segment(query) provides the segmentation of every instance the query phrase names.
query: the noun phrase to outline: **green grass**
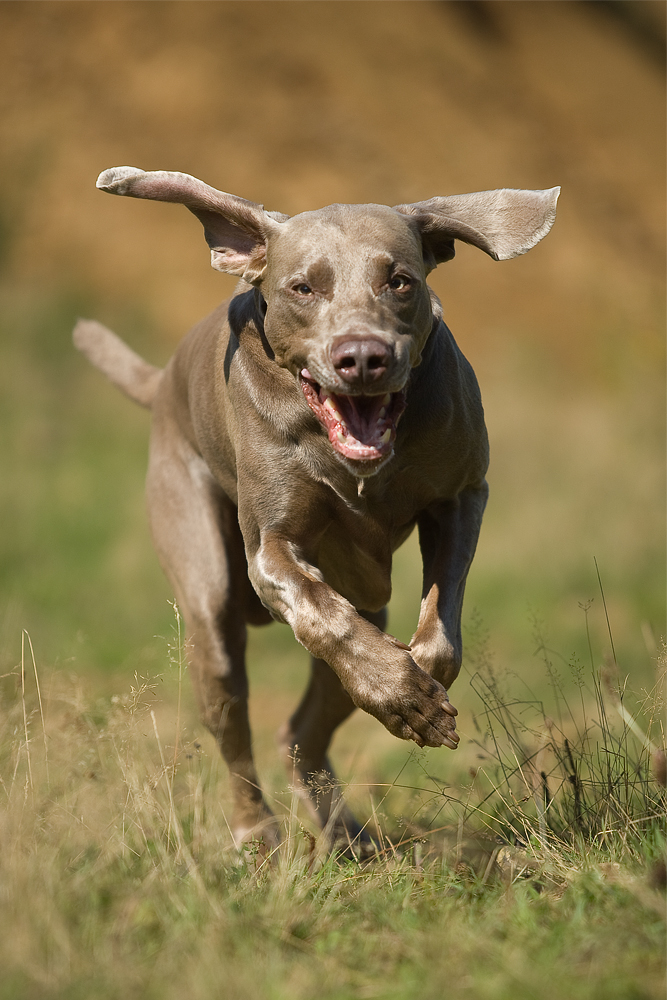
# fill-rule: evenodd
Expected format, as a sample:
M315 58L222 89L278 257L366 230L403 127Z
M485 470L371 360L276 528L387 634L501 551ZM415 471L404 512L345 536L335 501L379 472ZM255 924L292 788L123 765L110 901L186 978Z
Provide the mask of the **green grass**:
M368 819L378 856L364 863L332 857L300 817L296 798L282 780L272 801L283 820L284 844L268 859L250 844L241 856L233 848L225 817L228 802L225 776L216 752L174 714L181 672L175 662L166 665L166 679L139 680L109 698L55 674L40 683L26 642L21 667L5 680L0 716L1 851L0 858L0 998L140 997L339 998L441 996L443 991L484 998L649 998L661 996L664 961L665 790L652 772L651 740L661 739L662 704L656 694L628 724L618 716L619 695L592 677L596 709L573 710L569 740L555 723L540 733L544 720L537 706L500 691L492 674L480 664L476 710L478 767L454 771L446 785L431 773L438 752L414 751L393 775L384 759L385 780L347 790ZM548 773L550 796L545 800L539 772ZM575 772L582 802L573 806L576 787L568 778Z

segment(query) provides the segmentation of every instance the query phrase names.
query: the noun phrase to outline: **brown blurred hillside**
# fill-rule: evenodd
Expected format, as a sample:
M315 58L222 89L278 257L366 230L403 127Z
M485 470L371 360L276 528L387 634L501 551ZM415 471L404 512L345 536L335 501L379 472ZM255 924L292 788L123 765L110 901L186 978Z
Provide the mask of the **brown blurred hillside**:
M0 4L0 135L2 262L6 282L37 287L91 288L100 301L143 301L170 344L232 288L232 281L210 270L198 223L180 208L113 199L94 190L95 177L105 167L122 164L187 171L212 184L290 214L336 201L389 203L500 186L563 188L557 225L546 242L522 260L498 265L466 246L434 279L454 331L471 354L512 331L571 361L594 362L596 346L607 338L628 338L638 350L661 353L664 286L665 147L664 4L655 0L628 2L463 2L383 2L54 2Z

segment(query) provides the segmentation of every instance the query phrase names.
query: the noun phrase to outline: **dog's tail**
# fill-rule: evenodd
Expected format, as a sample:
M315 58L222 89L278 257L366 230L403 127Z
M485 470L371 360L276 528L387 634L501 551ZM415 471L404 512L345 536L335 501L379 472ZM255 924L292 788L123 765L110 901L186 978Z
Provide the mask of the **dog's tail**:
M94 320L81 320L77 322L73 332L73 340L75 347L83 353L93 365L99 369L130 398L145 407L150 409L164 371L146 362L109 329Z

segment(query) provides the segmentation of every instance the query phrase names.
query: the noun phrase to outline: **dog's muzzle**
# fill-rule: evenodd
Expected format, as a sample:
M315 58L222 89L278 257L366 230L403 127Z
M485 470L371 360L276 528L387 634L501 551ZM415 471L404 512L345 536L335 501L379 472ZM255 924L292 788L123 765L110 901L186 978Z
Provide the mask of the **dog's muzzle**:
M405 390L377 395L358 394L354 395L334 394L329 392L313 379L308 369L301 369L299 381L306 400L310 408L325 429L333 449L347 459L364 462L370 462L387 456L392 452L399 420L405 408Z

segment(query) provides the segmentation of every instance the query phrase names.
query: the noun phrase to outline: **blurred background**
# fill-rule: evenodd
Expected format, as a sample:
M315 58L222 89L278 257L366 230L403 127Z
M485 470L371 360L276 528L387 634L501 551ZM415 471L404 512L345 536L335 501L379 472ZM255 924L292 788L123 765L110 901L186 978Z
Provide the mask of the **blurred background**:
M167 704L175 687L168 652L175 617L148 535L142 497L149 419L86 364L71 346L71 327L79 314L103 320L151 361L164 364L185 331L233 290L234 280L211 270L199 223L181 207L109 198L94 189L98 172L119 164L189 172L215 186L291 214L339 201L393 203L490 188L563 186L557 222L550 236L527 256L499 264L466 245L431 277L455 336L479 375L491 438L490 503L468 588L464 617L468 659L452 696L461 709L464 734L475 706L470 681L481 663L540 692L550 669L566 688L584 663L598 665L612 654L597 565L621 676L639 693L654 683L655 657L665 631L664 377L665 175L665 5L658 0L308 2L198 2L41 2L0 4L0 596L0 673L10 673L20 659L22 628L30 632L42 678L76 674L104 693L126 686L133 675L161 675ZM273 731L291 709L304 681L307 659L285 627L274 625L251 635L251 679L259 758L265 770L274 767ZM366 716L350 721L337 744L346 776L408 751ZM397 555L391 629L408 640L416 623L421 578L414 538ZM189 725L199 731L188 691Z

